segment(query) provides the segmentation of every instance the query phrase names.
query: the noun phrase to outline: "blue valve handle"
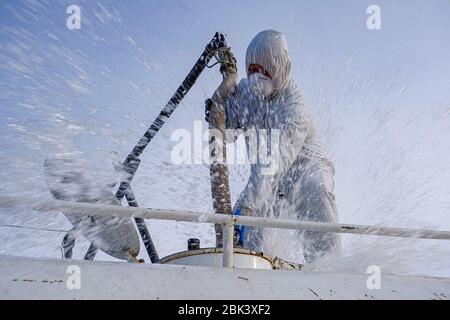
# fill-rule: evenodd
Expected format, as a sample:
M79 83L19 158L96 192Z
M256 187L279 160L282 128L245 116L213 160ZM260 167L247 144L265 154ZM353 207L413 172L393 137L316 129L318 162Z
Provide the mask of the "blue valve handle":
M235 225L235 234L237 234L237 243L239 246L243 246L244 244L245 232L246 230L245 226L237 225ZM234 207L232 214L238 216L242 216L241 209L236 207L235 209Z

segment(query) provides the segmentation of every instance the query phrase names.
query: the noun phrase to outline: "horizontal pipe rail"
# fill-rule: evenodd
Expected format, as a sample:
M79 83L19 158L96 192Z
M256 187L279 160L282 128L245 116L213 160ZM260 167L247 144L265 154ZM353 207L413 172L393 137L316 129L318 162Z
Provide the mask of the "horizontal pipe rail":
M35 200L23 197L0 196L0 207L23 207L35 210L41 212L63 211L69 213L84 213L88 215L99 216L132 217L147 219L172 220L179 221L221 224L225 226L240 225L297 230L302 230L326 232L351 234L372 235L396 237L450 240L450 231L439 231L420 229L410 229L363 225L340 224L321 222L316 222L285 219L252 217L248 216L233 216L221 214L214 214L200 213L188 211L180 211L156 209L131 207L125 207L109 205L53 200Z

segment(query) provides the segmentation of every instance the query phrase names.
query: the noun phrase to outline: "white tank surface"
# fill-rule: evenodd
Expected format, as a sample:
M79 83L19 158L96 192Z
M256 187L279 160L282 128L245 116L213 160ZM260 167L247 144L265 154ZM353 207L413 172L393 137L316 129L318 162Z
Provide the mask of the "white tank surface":
M173 254L161 259L159 263L164 264L182 265L189 266L221 267L223 263L222 248L201 248L203 249L190 250ZM273 269L272 258L262 253L259 254L245 249L235 248L233 260L234 262L234 268L253 269Z
M0 299L182 299L224 299L228 300L295 299L450 299L450 279L414 276L390 275L384 274L379 289L368 288L367 282L369 275L364 273L334 273L276 270L242 269L184 266L164 264L147 264L115 262L65 260L0 256Z

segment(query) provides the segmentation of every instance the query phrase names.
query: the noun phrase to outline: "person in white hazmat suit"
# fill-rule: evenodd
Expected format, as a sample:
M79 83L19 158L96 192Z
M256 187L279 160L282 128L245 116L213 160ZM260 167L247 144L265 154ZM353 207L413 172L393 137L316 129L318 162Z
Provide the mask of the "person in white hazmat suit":
M288 213L281 216L295 216L301 220L328 222L336 223L338 219L334 193L334 167L323 151L316 134L312 116L302 95L290 76L291 63L286 38L282 33L272 30L266 30L257 34L248 46L245 62L247 77L241 80L238 85L232 84L220 94L227 97L225 109L227 128L234 129L242 129L246 138L248 157L255 159L255 154L249 154L256 151L258 155L257 159L261 159L262 153L266 153L265 157L276 162L268 166L260 161L251 164L250 176L247 185L240 195L234 207L234 214L263 217L280 215L283 211ZM306 262L311 263L319 257L340 251L340 237L335 233L305 231L296 234L303 237L303 255ZM242 242L245 248L261 252L264 232L262 228L248 227L241 227ZM265 147L263 152L260 146L265 143Z

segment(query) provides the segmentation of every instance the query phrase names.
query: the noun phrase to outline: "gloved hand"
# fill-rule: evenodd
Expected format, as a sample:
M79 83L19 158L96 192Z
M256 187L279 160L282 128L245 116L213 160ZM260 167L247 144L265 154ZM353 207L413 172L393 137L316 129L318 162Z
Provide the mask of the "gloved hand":
M212 99L209 98L205 100L205 118L206 122L210 123L210 110L213 103Z
M245 230L245 226L237 225L235 225L235 233L236 241L238 246L244 246ZM232 214L237 216L241 216L242 214L242 212L240 208L236 207L233 210Z

